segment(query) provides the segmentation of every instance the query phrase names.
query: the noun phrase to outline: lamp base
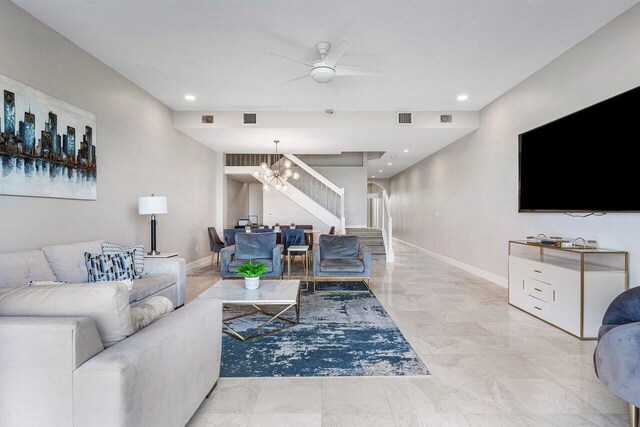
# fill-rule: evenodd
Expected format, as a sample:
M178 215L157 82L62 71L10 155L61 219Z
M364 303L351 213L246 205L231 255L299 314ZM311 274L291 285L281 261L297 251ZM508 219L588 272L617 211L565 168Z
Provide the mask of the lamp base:
M156 256L161 254L161 252L159 251L153 250L149 252L147 252L147 255Z

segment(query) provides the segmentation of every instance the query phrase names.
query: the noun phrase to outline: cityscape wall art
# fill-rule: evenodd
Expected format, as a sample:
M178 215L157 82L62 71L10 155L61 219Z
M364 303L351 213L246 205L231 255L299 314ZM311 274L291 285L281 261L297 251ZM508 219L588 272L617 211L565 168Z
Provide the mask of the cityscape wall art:
M0 195L8 195L93 200L97 200L97 180L95 131L96 121L95 115L0 74L0 92L3 96L0 115Z

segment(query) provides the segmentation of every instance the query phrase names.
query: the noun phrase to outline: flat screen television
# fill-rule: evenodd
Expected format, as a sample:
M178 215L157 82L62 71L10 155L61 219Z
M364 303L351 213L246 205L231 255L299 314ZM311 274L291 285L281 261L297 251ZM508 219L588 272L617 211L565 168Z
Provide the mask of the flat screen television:
M636 154L640 148L640 86L633 89L519 135L519 212L564 212L568 213L615 212L640 212L640 155Z

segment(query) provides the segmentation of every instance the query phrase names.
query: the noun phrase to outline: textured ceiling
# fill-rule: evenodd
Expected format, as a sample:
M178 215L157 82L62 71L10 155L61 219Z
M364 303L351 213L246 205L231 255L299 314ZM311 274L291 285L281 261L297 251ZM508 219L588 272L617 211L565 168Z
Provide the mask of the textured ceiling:
M370 1L228 0L222 1L190 0L13 0L21 7L174 109L249 111L310 111L331 108L344 111L453 110L475 110L481 108L637 2L633 0L458 0ZM344 77L337 79L341 94L334 96L325 86L306 79L284 87L276 87L277 83L305 73L307 67L270 55L274 51L310 61L316 59L315 43L321 40L336 43L344 38L354 42L339 64L376 69L385 73L380 77ZM463 104L455 100L459 93L467 93L470 99ZM195 94L197 102L186 102L183 96L188 93Z

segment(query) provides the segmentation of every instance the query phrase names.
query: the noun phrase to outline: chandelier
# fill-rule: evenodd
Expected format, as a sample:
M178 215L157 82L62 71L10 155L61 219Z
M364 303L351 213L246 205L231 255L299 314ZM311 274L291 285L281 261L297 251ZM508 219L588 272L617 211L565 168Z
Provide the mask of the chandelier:
M259 165L261 169L253 172L253 175L257 178L262 178L263 181L267 181L263 185L264 191L269 191L271 185L275 187L279 191L285 191L289 188L287 184L288 179L292 177L293 179L297 180L300 178L300 174L291 170L292 163L289 159L285 159L283 163L284 168L278 167L274 168L269 166L267 163L263 162ZM276 147L276 159L278 155L278 148L279 140L274 140Z

